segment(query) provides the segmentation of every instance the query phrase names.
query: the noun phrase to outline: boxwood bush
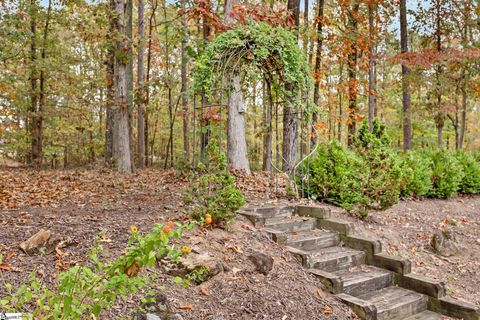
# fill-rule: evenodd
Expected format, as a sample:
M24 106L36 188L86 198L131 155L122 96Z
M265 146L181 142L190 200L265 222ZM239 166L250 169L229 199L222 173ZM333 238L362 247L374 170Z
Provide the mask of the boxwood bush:
M401 194L406 197L421 197L428 194L432 187L433 162L425 152L421 151L410 151L410 152L403 154L402 166L404 174L404 185Z
M462 193L469 194L473 194L480 193L480 162L474 156L463 151L459 151L461 152L457 152L456 157L462 169L464 176L460 183L459 190Z
M447 150L436 150L429 153L433 165L432 168L432 188L427 195L437 198L447 198L456 195L459 190L461 182L465 175L462 167L460 163L457 159L454 152Z
M369 131L366 122L362 126L354 138L351 148L343 147L339 142L335 141L319 145L315 154L302 163L297 180L299 188L304 196L320 200L337 205L363 216L367 215L368 210L385 210L398 202L400 196L412 198L426 196L436 198L448 198L459 193L476 194L480 193L480 162L479 153L456 152L449 150L424 150L410 151L406 153L391 148L384 126L375 121L373 131Z
M389 141L385 133L384 127L375 121L374 131L369 132L365 122L355 137L353 149L347 149L335 141L319 146L315 155L300 168L299 185L304 194L312 198L325 201L342 207L349 211L353 211L362 216L366 216L369 209L385 210L398 202L404 179L401 166L401 161L396 152L389 147Z

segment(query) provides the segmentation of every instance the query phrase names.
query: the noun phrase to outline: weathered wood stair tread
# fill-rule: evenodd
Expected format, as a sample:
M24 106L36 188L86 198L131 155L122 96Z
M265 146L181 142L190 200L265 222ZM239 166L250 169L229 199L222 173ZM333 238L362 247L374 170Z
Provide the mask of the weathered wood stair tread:
M304 250L311 250L328 247L335 246L340 243L340 239L339 234L335 232L317 229L313 229L315 230L310 230L290 233L286 234L287 238L286 245Z
M360 265L365 263L365 253L362 251L356 250L346 247L335 246L312 251L309 252L310 256L310 265L307 267L313 268L317 268L326 271L330 272L347 269L354 266Z
M447 317L443 315L430 311L427 310L420 313L418 313L403 320L438 320L447 319Z
M365 265L361 265L349 269L333 272L334 275L338 277L343 284L343 292L355 296L363 294L370 291L373 291L385 288L393 284L393 276L392 272L383 269Z
M313 218L294 216L289 217L278 217L267 219L265 222L265 228L272 229L284 232L289 232L302 231L313 230L316 226L316 220L317 219Z
M382 320L402 320L418 313L425 311L427 308L427 302L428 298L424 295L405 289L391 286L380 290L369 292L358 297L358 298L367 302L375 306L377 310L377 319Z
M244 215L256 226L270 234L272 240L282 245L333 293L353 310L360 318L368 320L437 320L448 319L444 314L467 320L480 320L480 308L475 305L457 300L445 295L444 282L431 280L411 273L411 262L406 259L382 253L381 244L378 240L366 238L356 233L354 224L331 216L330 208L310 206L290 206L247 208L238 212ZM340 245L341 241L346 246Z

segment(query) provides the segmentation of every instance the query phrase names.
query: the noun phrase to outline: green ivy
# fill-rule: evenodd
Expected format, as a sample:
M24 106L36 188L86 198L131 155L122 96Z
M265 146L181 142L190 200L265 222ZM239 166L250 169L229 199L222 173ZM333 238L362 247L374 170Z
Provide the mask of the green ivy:
M195 64L194 79L194 87L197 92L203 91L210 97L212 93L212 89L216 83L223 80L224 76L233 73L238 73L248 65L256 68L272 81L272 86L282 84L282 90L285 95L289 96L301 89L306 89L312 85L311 72L304 53L299 47L295 36L285 28L272 26L266 23L251 21L246 25L239 25L221 34L209 44L205 51ZM286 86L290 90L285 90Z

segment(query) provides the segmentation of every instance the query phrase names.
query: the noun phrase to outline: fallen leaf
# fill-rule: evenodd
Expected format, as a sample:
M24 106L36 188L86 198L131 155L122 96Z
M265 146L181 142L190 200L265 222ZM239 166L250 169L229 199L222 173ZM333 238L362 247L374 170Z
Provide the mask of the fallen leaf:
M4 263L0 263L0 269L3 270L7 271L11 270L11 266L8 264Z
M323 313L327 315L329 315L333 313L333 309L329 306L325 306L323 309Z
M16 255L16 253L14 252L10 252L5 256L5 260L11 259L12 257Z
M177 307L177 309L186 310L191 310L192 308L192 306L188 305L184 305L186 306L181 306Z
M318 296L321 300L325 299L326 295L321 289L317 288L316 292Z
M204 287L200 288L200 293L203 295L208 296L209 294L208 289Z

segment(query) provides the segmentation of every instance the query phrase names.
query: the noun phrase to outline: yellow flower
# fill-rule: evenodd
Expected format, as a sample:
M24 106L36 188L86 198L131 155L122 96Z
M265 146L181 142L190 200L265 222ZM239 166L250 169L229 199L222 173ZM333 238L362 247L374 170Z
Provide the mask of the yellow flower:
M136 226L132 225L131 227L130 225L130 230L134 233L138 232L138 230Z
M187 254L191 253L191 248L187 246L183 246L182 251L183 253Z

